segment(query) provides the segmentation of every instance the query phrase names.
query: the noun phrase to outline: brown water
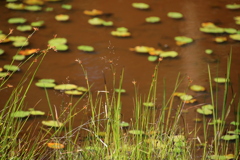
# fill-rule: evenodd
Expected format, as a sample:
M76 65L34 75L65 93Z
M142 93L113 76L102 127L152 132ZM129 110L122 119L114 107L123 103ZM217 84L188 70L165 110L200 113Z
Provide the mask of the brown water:
M166 82L167 98L169 98L173 90L177 76L180 72L184 76L188 76L193 80L193 84L201 85L207 87L207 92L201 93L187 92L197 98L198 102L194 104L185 105L185 109L201 103L211 103L209 90L207 65L210 65L213 77L215 77L217 72L220 77L226 76L226 64L228 55L231 49L233 57L232 61L231 82L235 93L239 89L240 58L239 53L240 47L239 43L228 38L227 42L222 44L218 44L213 41L213 38L220 35L205 34L199 31L202 22L213 22L221 27L240 29L239 25L236 25L233 17L240 15L239 10L235 11L229 10L224 7L227 4L240 2L236 0L213 0L209 1L197 0L184 0L180 1L174 0L163 1L157 0L141 0L152 7L147 11L135 9L130 4L135 1L123 0L95 0L79 1L67 0L57 3L47 3L42 7L52 7L55 9L51 12L47 12L43 11L39 12L17 11L10 10L5 7L6 2L0 0L0 28L4 33L8 33L10 27L14 29L14 35L20 35L27 36L31 33L23 33L16 30L16 25L6 23L8 19L14 17L24 17L30 22L41 20L45 20L45 26L39 29L30 40L30 44L27 48L35 48L46 49L48 40L56 34L60 37L67 38L68 42L69 50L65 52L58 52L50 51L47 55L37 74L34 83L39 79L44 78L51 78L55 79L57 83L71 83L86 87L84 76L80 66L75 60L80 59L88 73L90 84L94 84L91 91L94 94L104 89L103 76L102 72L104 72L107 78L107 84L111 87L112 79L108 61L113 59L113 64L116 69L118 78L123 67L125 71L123 87L128 92L122 97L123 103L122 112L123 120L129 122L132 117L134 90L132 80L137 81L141 94L147 94L150 84L152 75L156 64L147 60L147 55L139 54L129 51L129 48L142 45L168 50L174 50L180 54L177 58L167 58L162 61L159 67L158 91L158 107L160 110L163 90L163 78ZM32 85L26 98L26 108L34 107L45 112L49 112L44 90ZM110 20L114 22L114 27L100 27L92 26L87 22L91 17L83 14L83 10L90 10L93 9L98 9L111 14L99 17L105 20ZM0 66L10 63L12 56L19 50L10 44L0 44L0 48L4 49L6 53L0 56ZM67 104L71 98L53 90L48 90L52 105L56 106L60 111L62 106L62 100ZM132 35L130 38L119 38L111 36L109 33L117 27L127 27ZM176 46L174 39L175 36L187 36L194 39L194 43L184 46ZM28 65L24 65L19 72L13 75L10 79L8 83L15 86L26 70ZM184 15L184 19L180 20L175 20L167 17L167 12L174 11L180 12ZM80 45L90 45L94 47L96 51L95 53L85 53L76 49ZM1 100L0 105L3 106L12 89L8 88L0 91ZM69 14L71 19L67 22L58 22L53 18L58 14ZM149 24L145 22L145 18L149 16L160 16L161 22L157 24ZM195 107L189 111L186 117L186 121L192 124L192 120L198 115ZM188 80L186 77L178 90L182 92L187 88ZM88 114L77 116L76 122L89 119ZM61 8L61 4L71 4L74 8L70 11ZM209 48L214 50L213 55L207 55L204 51ZM223 85L219 85L220 100L222 101ZM86 99L77 107L80 109L84 107ZM234 114L232 109L232 119L234 119ZM20 62L13 62L17 65Z

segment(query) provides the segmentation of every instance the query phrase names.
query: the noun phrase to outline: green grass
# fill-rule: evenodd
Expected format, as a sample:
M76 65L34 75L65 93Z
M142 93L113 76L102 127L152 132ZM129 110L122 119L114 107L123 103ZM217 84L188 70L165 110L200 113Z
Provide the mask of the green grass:
M133 117L131 121L129 127L121 127L122 117L122 102L121 98L123 93L119 92L115 92L114 88L122 89L124 77L124 68L119 75L111 63L109 64L113 75L111 81L112 86L107 85L107 81L103 73L105 86L104 90L93 95L91 91L91 85L88 80L88 75L82 63L78 61L83 71L89 92L86 93L75 102L72 99L67 103L72 105L59 113L55 107L51 105L51 97L45 88L46 97L51 115L48 119L55 120L64 124L64 127L54 128L48 128L44 127L40 124L36 126L32 124L25 129L25 134L20 134L28 121L28 118L22 119L18 119L11 117L11 113L23 109L26 102L25 98L38 70L46 54L52 47L48 47L47 49L40 52L35 59L39 59L39 63L31 62L27 71L12 92L0 113L1 122L0 127L0 159L101 159L118 160L139 159L177 159L181 160L192 159L231 159L224 155L232 154L232 159L239 159L239 138L231 141L222 140L221 137L229 130L239 129L239 124L233 127L229 127L227 119L230 112L230 108L235 107L236 117L235 121L239 123L240 117L240 102L235 93L233 97L229 97L229 90L230 86L228 82L225 83L224 96L221 104L219 104L218 91L214 92L212 82L212 76L210 67L208 65L209 81L209 87L212 103L216 109L213 111L212 121L220 119L224 123L215 123L209 126L209 119L203 115L202 128L197 124L190 132L186 121L184 121L183 111L186 104L183 102L178 103L174 97L174 95L183 80L180 75L177 76L175 86L169 98L166 93L167 92L165 80L163 82L164 90L158 92L158 80L162 78L158 74L158 68L161 64L160 60L154 69L152 80L149 86L149 92L145 94L140 93L137 84L133 80L133 86L135 93L133 96ZM79 123L78 127L73 127L75 116L80 115L85 112L85 108L77 110L77 106L83 99L87 97L87 103L90 110L91 117L88 121ZM46 147L51 142L64 144L64 149L53 149ZM227 73L226 78L230 80L231 62L231 53L228 59ZM9 79L13 73L8 77L2 80L0 86L0 91L3 91ZM162 96L161 108L157 110L158 103L157 98L159 92ZM29 71L31 67L36 67L33 73ZM199 130L203 130L203 135L199 135ZM86 137L79 139L82 134ZM63 100L62 105L66 104Z

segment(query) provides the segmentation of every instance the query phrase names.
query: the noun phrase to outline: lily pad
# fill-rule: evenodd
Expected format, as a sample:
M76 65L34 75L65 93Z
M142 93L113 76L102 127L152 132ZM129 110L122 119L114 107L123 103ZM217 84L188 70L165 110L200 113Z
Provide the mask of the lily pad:
M10 74L7 72L0 72L0 78L3 78L8 76Z
M143 135L144 133L144 131L140 130L129 130L129 133L135 135Z
M51 82L40 81L34 84L38 87L47 88L53 88L57 85L56 84Z
M154 61L158 60L159 57L157 56L148 56L148 61L154 62Z
M11 117L18 118L22 118L27 117L31 114L30 113L29 111L17 111L12 113L11 112Z
M31 31L32 30L32 26L30 25L20 25L19 27L18 25L16 29L20 31L24 31L22 32L27 31Z
M25 18L19 17L17 18L12 18L8 19L8 23L13 24L21 24L26 22L27 20Z
M9 36L8 39L12 41L26 41L28 39L26 37L22 36Z
M25 4L32 5L43 5L44 3L44 1L42 0L25 0L23 1Z
M31 107L29 110L30 114L36 116L45 115L45 112L32 109Z
M52 83L56 82L55 81L54 79L41 79L37 81L39 82Z
M191 85L190 88L191 90L196 91L205 91L205 88L203 86L197 85Z
M18 66L14 65L5 65L2 67L6 70L11 71L19 71L20 69Z
M95 18L89 19L88 22L89 24L94 25L102 25L104 21L104 20L96 17Z
M238 126L240 123L235 121L233 121L229 124L233 125Z
M232 10L236 9L240 9L240 4L234 4L236 3L232 4L227 4L226 7L228 9L232 9Z
M86 45L82 45L77 47L79 51L80 50L87 52L93 52L94 51L94 47Z
M31 26L36 27L40 27L44 25L44 21L35 21L37 22L33 22L32 21Z
M29 42L27 41L14 41L13 44L13 46L18 47L23 47L29 45Z
M160 22L161 19L159 17L151 16L152 17L148 17L144 20L147 22L151 23L155 23Z
M181 100L186 101L190 100L194 97L193 96L189 95L181 95L180 98Z
M38 52L40 50L38 49L24 49L26 50L22 50L18 52L19 55L23 55L26 56L31 55Z
M239 135L225 135L221 137L221 139L226 140L234 140L239 138Z
M119 124L120 126L121 127L129 127L129 123L123 121Z
M62 6L60 6L64 9L71 10L72 9L72 5L66 4L62 4Z
M85 10L83 13L87 15L94 16L102 15L104 13L102 11L95 9L91 10Z
M168 12L167 16L171 18L178 19L184 18L183 17L183 15L181 13L177 12Z
M55 18L57 21L65 21L69 20L69 15L61 14L60 15L56 15Z
M25 59L25 56L23 55L15 55L14 57L13 55L13 60L21 61Z
M206 49L205 52L207 54L212 54L213 52L214 51L210 49Z
M193 41L193 39L185 36L178 36L174 38L176 42L176 44L180 46L186 44L194 42Z
M124 27L119 27L115 30L117 31L113 31L112 30L111 35L119 37L129 37L131 35L129 31L128 33L128 29Z
M137 46L133 48L130 48L130 51L134 51L138 53L148 53L152 51L156 51L155 50L153 47L143 46Z
M6 6L8 9L19 10L24 10L25 6L24 4L20 3L7 3Z
M89 90L85 87L77 87L76 91L77 90L83 92L87 92Z
M225 32L229 34L233 34L237 33L237 30L233 28L223 28Z
M121 93L125 93L127 91L125 89L121 89L115 88L115 90L114 88L115 92Z
M197 112L204 115L212 115L213 113L213 111L209 109L205 108L199 108L198 107Z
M101 24L104 26L113 26L113 22L111 21L105 21Z
M42 124L50 127L62 127L63 125L63 123L56 121L52 120L48 120L50 121L42 121Z
M227 37L219 36L221 37L217 37L213 40L218 43L222 43L227 41Z
M49 148L56 149L63 149L64 147L64 145L60 143L47 143L47 145Z
M229 35L230 38L234 40L240 41L240 34L232 34L234 35Z
M48 44L51 46L55 46L57 50L62 51L66 51L68 48L67 44L66 46L67 40L66 38L55 38L50 40L49 39Z
M0 34L0 43L6 43L10 41L12 40L9 40L9 38L7 38L7 35L3 34Z
M65 91L64 93L70 95L82 95L83 93L83 92L76 90L67 90L69 91Z
M42 7L37 5L27 5L29 6L25 6L24 9L30 11L41 11L42 9Z
M217 83L225 83L229 81L225 78L221 77L217 77L213 79L215 80L214 81Z
M0 54L1 56L4 52L4 50L2 49L0 49Z
M139 9L149 9L150 6L148 4L144 3L132 3L132 7Z
M159 56L164 58L168 57L172 57L173 58L178 56L178 53L175 51L164 51L166 52L161 52Z
M143 105L147 107L154 107L156 105L152 102L144 102Z
M61 85L57 85L53 88L56 90L70 90L77 89L77 85L71 84L59 84Z

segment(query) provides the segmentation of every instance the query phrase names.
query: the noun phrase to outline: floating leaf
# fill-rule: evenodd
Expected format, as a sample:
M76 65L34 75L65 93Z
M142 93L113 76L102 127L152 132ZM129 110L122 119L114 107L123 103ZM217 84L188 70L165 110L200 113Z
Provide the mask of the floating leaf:
M233 121L229 124L233 125L238 126L240 123L235 121Z
M15 55L14 57L13 55L13 60L21 61L25 59L25 56L23 55Z
M20 31L24 31L22 32L27 31L31 31L32 30L32 26L30 25L20 25L19 27L18 25L16 29Z
M204 115L212 115L213 113L213 111L209 109L205 108L199 108L198 107L197 112Z
M61 85L57 85L53 88L56 90L72 90L77 88L77 86L73 84L59 84Z
M222 37L217 37L213 40L218 43L222 43L227 41L227 39L228 38L224 37L220 36Z
M193 96L189 95L181 95L180 98L181 100L186 101L190 100L194 97Z
M203 86L197 85L191 85L190 88L191 90L196 91L205 91L205 88Z
M30 6L25 6L24 9L30 11L38 11L42 10L42 7L37 5L28 5Z
M206 49L205 52L207 54L212 54L213 52L214 51L210 49Z
M40 50L38 49L24 49L26 50L22 50L18 52L19 55L23 55L27 56L38 52Z
M62 6L60 6L64 9L71 10L72 9L72 5L66 4L62 4Z
M239 138L239 135L225 135L221 137L221 139L226 140L234 140Z
M44 25L44 21L35 21L37 22L33 22L32 21L31 26L36 27L40 27Z
M143 135L144 133L144 131L140 130L129 130L129 133L135 135Z
M13 24L21 24L26 22L27 20L25 18L19 17L17 18L12 18L8 19L8 23Z
M102 15L104 13L102 11L95 9L92 10L88 11L90 10L85 10L83 13L87 15L94 16Z
M125 89L121 89L115 88L115 90L114 88L115 92L121 93L125 93L127 91Z
M158 60L159 57L157 56L148 56L148 61L154 62L154 61Z
M105 20L103 20L99 18L95 17L96 18L89 19L88 22L89 24L94 25L102 25L104 21Z
M147 107L154 107L156 105L152 102L144 102L143 105Z
M83 92L87 92L89 90L85 87L77 87L77 90Z
M144 20L147 22L151 23L155 23L160 22L161 19L159 17L151 16L152 17L148 17Z
M68 49L68 48L67 44L66 46L67 40L66 38L54 38L50 40L49 39L48 44L51 46L55 46L57 50L62 51L64 51Z
M182 92L176 92L172 95L180 97L183 95L186 95L186 93Z
M93 52L94 50L95 49L91 46L86 45L82 45L77 47L79 51L80 50L87 52Z
M104 21L102 24L102 25L107 26L113 26L113 22L111 21Z
M10 39L6 37L8 36L4 34L0 34L0 43L6 43L10 41Z
M226 7L228 9L240 9L240 4L234 4L236 3L232 4L227 4Z
M208 123L210 125L219 124L226 123L220 119L215 120L215 118L213 121Z
M1 56L4 52L4 50L2 49L0 49L0 54Z
M144 46L137 46L133 48L130 48L130 51L135 51L139 53L148 53L156 50L152 47Z
M17 111L12 113L11 112L11 117L18 118L22 118L26 117L30 115L30 112L28 111Z
M39 111L32 109L34 110L29 109L30 114L36 116L45 115L45 112L41 111Z
M234 35L229 35L230 38L234 40L240 41L240 34L232 34Z
M214 108L214 106L210 104L206 104L208 105L203 105L202 108L205 109L213 110Z
M83 93L83 92L76 90L68 90L70 91L66 91L63 93L70 95L82 95Z
M229 131L226 133L231 134L240 135L240 129L236 129L233 131Z
M231 34L237 33L237 30L233 28L223 28L226 33Z
M52 120L48 120L50 121L42 121L42 124L50 127L62 127L63 125L63 123L56 121Z
M52 83L56 82L55 81L54 79L41 79L37 81L39 82Z
M173 58L179 55L178 54L176 51L163 51L165 52L161 52L159 56L164 58L168 57L172 57Z
M123 121L118 125L121 127L129 127L129 123Z
M44 10L47 12L53 11L53 8L52 7L48 7Z
M23 47L29 45L29 42L27 41L14 41L13 44L13 46L18 47Z
M168 12L167 16L171 18L178 19L184 18L183 17L183 15L181 13L177 12Z
M217 83L225 83L229 81L225 78L221 77L217 77L213 79L215 80L214 81Z
M56 15L55 18L57 21L65 21L69 20L69 15L61 14L60 15Z
M0 72L0 78L6 77L10 74L8 72Z
M14 65L5 65L2 67L6 70L11 71L19 71L20 69L18 66Z
M186 44L193 42L193 39L185 36L178 36L174 38L176 42L176 44L180 46Z
M63 149L64 147L64 145L59 143L47 143L47 145L49 148L56 149Z
M25 6L24 4L20 3L7 3L6 6L8 9L19 10L24 10Z
M47 88L53 88L57 85L56 84L51 82L47 82L41 81L43 82L40 81L34 84L38 87Z
M149 5L145 3L132 3L132 5L134 8L141 9L149 9Z
M28 39L26 37L22 36L9 36L9 38L8 39L12 41L26 41Z
M25 4L32 5L43 5L44 3L44 1L42 0L25 0L23 1Z

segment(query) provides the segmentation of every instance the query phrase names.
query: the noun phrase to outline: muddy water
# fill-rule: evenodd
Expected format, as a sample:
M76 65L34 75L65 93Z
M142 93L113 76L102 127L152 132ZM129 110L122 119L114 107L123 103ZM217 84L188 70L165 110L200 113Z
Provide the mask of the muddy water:
M125 70L123 86L128 92L122 97L123 103L122 113L124 121L128 121L132 118L134 89L131 81L136 80L141 94L146 94L149 88L153 72L156 64L147 60L147 55L139 54L129 51L129 48L141 45L149 46L165 50L173 50L179 53L178 58L167 58L162 61L159 67L158 92L158 109L161 109L163 90L163 81L166 80L167 99L171 95L178 74L181 73L182 77L188 76L193 80L193 84L203 85L207 88L207 92L201 93L187 92L197 98L198 102L194 104L187 104L185 108L193 107L185 117L187 122L192 123L192 119L197 116L195 105L203 103L210 103L207 65L210 65L213 78L217 74L224 77L226 73L226 64L228 55L231 49L233 57L232 62L231 78L233 91L237 92L239 85L238 83L240 70L240 55L239 57L240 44L230 39L226 43L220 44L216 44L212 39L218 35L206 34L199 31L202 22L213 22L221 27L240 29L232 17L240 15L240 10L234 11L226 9L225 5L231 3L236 3L239 1L214 0L210 1L194 0L184 0L180 1L172 0L165 1L155 0L144 0L140 1L150 4L151 8L145 11L136 9L131 6L132 1L126 0L97 0L80 1L66 0L62 2L47 3L42 7L52 7L55 9L51 12L47 12L43 11L39 12L17 11L10 10L5 7L6 2L0 0L0 28L4 33L8 33L9 28L15 29L13 35L20 35L27 36L32 32L24 33L16 30L16 25L6 23L8 19L14 17L24 17L30 22L41 20L45 20L45 26L42 28L31 37L30 44L27 48L35 48L46 49L48 40L53 38L56 33L58 37L67 38L68 42L69 50L65 52L58 52L50 51L46 56L34 80L34 84L38 79L45 78L51 78L55 79L57 83L71 83L86 87L86 82L80 66L75 60L80 59L88 73L89 81L93 86L91 92L94 94L104 89L103 72L106 77L108 86L110 91L112 81L109 60L113 60L113 65L117 72L117 77L119 77L121 69ZM26 98L25 108L34 107L45 112L49 112L44 90L32 85ZM92 26L87 22L90 17L83 14L83 10L90 10L93 9L98 9L110 14L99 17L105 20L110 20L114 22L114 27L100 27ZM53 90L48 90L52 105L56 106L60 112L64 105L68 104L70 97ZM0 66L10 63L12 56L19 50L10 44L0 44L0 48L4 49L6 53L0 56ZM117 38L110 35L110 32L117 27L127 27L132 35L130 38ZM194 43L184 46L176 46L174 39L175 36L187 36L194 39ZM15 86L27 69L28 65L24 65L19 72L13 75L8 83ZM169 19L166 14L171 11L181 12L184 15L184 19L180 20ZM90 45L94 47L96 51L95 53L87 53L77 50L77 45ZM10 88L0 91L1 100L0 105L3 106L12 89ZM160 16L161 22L157 24L149 24L145 22L145 18L149 16ZM58 22L53 18L58 14L68 14L70 18L69 22ZM76 122L89 119L89 113L76 116ZM178 91L183 92L187 87L189 79L185 78ZM61 8L61 4L71 4L74 8L68 11ZM222 100L223 85L219 85L219 99ZM209 48L214 50L213 55L207 55L204 51ZM86 104L86 98L78 105L78 109L83 108ZM234 119L234 113L232 109L232 119ZM20 62L14 62L16 65ZM75 96L74 100L78 100Z

